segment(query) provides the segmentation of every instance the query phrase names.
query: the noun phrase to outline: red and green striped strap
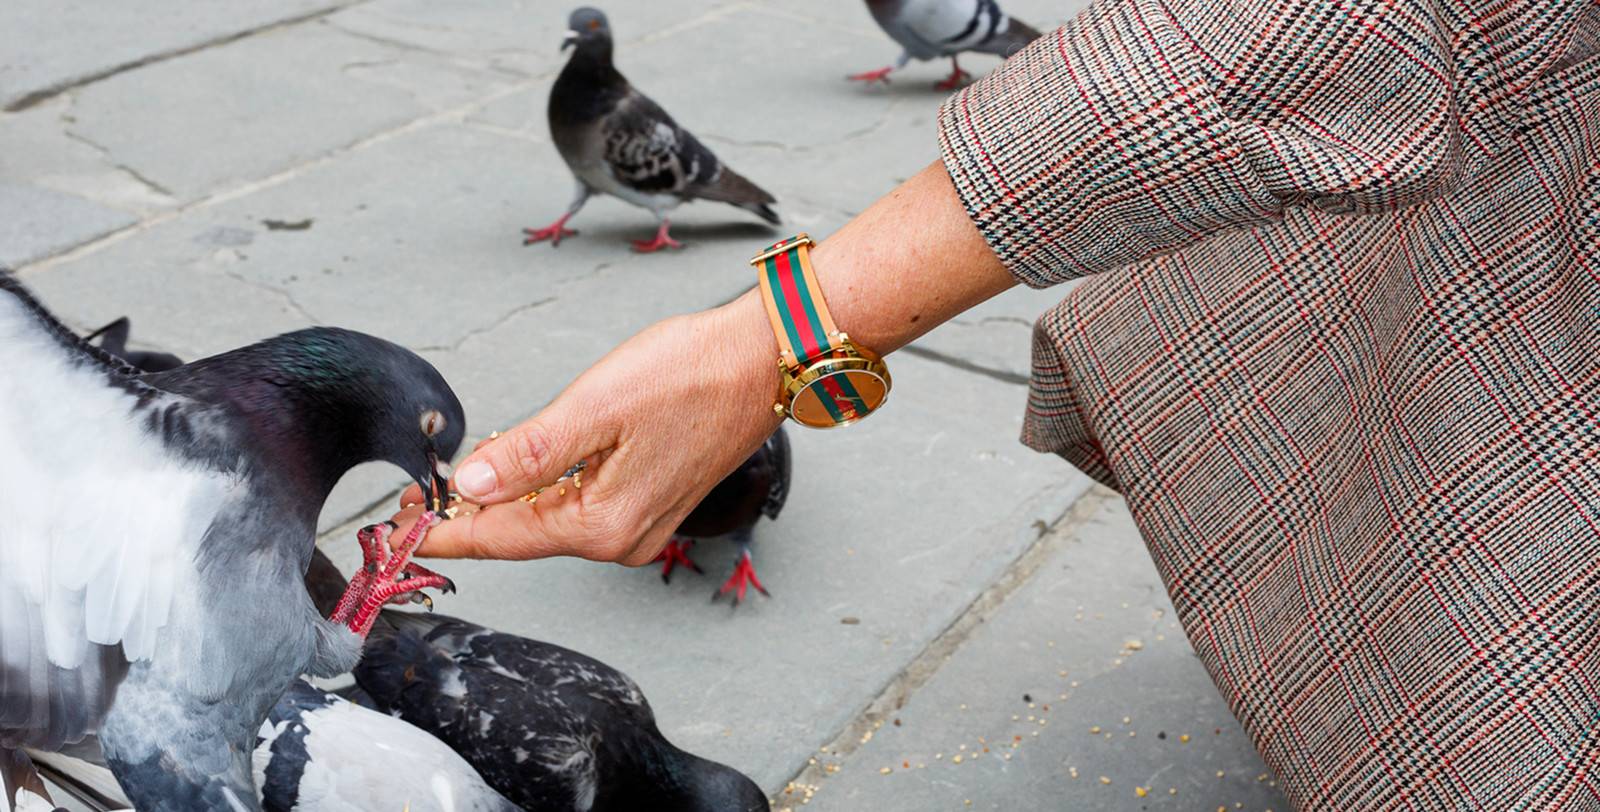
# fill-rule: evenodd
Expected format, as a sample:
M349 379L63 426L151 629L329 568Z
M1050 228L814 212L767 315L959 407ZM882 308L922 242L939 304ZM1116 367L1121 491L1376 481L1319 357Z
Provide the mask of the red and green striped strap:
M809 259L810 238L802 234L771 246L755 262L766 307L779 344L783 362L795 371L838 349L837 329L828 311ZM822 386L829 396L817 398L834 419L842 422L848 407L863 415L869 411L864 401L844 376L828 376L821 381Z

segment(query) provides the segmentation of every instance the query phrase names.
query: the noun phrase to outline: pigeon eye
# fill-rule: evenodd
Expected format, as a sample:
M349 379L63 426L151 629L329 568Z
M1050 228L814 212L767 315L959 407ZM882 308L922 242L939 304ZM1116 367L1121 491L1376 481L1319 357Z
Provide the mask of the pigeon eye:
M588 28L591 30L597 30L600 26L600 22L597 20L591 20L588 24Z
M421 414L420 421L420 428L423 434L429 437L434 437L444 430L447 422L445 417L438 410L429 410Z

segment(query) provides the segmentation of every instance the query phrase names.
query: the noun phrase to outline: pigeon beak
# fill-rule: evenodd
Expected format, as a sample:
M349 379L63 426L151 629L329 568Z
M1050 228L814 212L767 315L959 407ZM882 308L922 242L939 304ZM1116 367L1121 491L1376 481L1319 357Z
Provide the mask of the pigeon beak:
M438 458L437 453L431 450L427 453L428 473L426 481L420 480L418 484L422 488L427 508L438 514L443 519L446 515L444 511L449 492L449 479L452 473L451 466Z
M569 29L564 36L560 51L564 51L568 48L574 46L578 40L580 36L578 32Z

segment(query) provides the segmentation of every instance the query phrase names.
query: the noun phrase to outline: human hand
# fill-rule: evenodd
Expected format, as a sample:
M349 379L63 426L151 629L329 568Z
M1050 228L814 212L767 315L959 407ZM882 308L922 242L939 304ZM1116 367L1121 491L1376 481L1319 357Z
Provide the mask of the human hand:
M755 451L781 421L772 407L778 387L777 346L758 294L753 291L722 307L657 323L618 347L578 378L539 414L493 439L484 441L456 470L452 488L472 505L431 530L418 555L525 560L562 554L639 566L654 560L683 519L711 488ZM544 494L535 505L518 498L553 482L579 460L588 461L581 486ZM413 487L402 496L402 505L420 502L422 494ZM422 509L414 505L394 518L403 525Z

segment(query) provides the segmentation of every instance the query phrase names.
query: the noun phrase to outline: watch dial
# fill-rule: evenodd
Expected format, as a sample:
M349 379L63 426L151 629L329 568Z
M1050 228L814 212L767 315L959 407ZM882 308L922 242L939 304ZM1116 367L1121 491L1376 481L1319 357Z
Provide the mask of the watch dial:
M852 369L835 372L818 378L800 392L791 405L791 411L795 419L803 425L822 428L846 425L864 417L881 406L887 396L888 386L883 378L869 371Z

